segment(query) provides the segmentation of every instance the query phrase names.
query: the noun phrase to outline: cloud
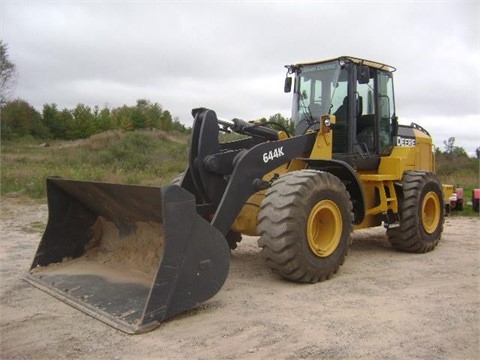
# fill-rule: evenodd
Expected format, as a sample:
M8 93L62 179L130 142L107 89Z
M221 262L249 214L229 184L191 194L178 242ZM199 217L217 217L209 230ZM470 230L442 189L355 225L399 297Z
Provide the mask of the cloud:
M412 122L417 123L428 131L432 137L434 145L442 150L445 150L443 142L451 137L455 137L455 145L463 147L471 156L475 156L475 149L480 146L480 117L477 115L472 115L463 117L453 116L422 116L414 118L404 117L399 119L399 123L408 125Z
M20 75L16 94L38 108L47 103L56 103L60 107L71 107L77 104L118 106L135 103L136 99L145 98L161 104L184 123L191 124L190 108L200 106L211 107L222 117L256 118L280 113L290 116L291 97L283 93L284 65L345 55L353 55L383 62L398 67L395 76L397 111L400 118L427 119L435 131L443 135L451 119L479 119L479 4L474 2L345 2L281 1L275 2L157 1L120 2L116 1L78 2L40 2L2 2L2 37L9 44L11 58L16 64ZM469 135L461 133L457 141L460 146ZM472 122L472 127L478 130L479 122Z

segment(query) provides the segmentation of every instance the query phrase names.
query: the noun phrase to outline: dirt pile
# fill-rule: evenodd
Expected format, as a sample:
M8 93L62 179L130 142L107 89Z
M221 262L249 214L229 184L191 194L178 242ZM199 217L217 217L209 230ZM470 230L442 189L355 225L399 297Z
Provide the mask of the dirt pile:
M134 227L122 231L113 223L99 216L93 227L93 237L85 248L85 252L81 257L73 259L69 257L65 258L59 263L52 263L47 266L34 268L31 272L37 274L99 275L114 283L119 283L132 281L143 283L149 287L162 260L164 248L164 237L162 224L153 222L137 222Z
M163 256L164 242L163 226L159 223L151 222L139 222L135 223L135 228L126 234L121 234L121 232L114 223L106 220L102 217L99 217L94 226L94 236L86 247L85 259L107 265L129 268L149 275L154 276Z

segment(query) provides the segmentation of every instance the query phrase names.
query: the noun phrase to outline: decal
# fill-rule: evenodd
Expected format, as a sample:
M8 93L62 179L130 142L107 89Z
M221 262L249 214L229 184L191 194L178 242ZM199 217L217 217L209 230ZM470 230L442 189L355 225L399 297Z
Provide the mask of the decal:
M283 147L280 147L270 151L263 154L263 159L264 163L267 163L269 161L273 160L282 156L284 156Z
M397 139L396 144L397 142L397 146L415 146L416 144L416 139L414 138L407 138L398 136Z
M329 70L338 68L338 64L334 63L328 63L326 64L319 64L303 66L301 69L301 73L307 73L321 71Z

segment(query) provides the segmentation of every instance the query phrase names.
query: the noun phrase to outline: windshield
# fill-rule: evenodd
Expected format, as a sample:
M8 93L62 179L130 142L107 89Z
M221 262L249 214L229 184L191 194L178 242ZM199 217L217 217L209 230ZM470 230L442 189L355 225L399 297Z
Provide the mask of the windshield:
M344 82L338 81L341 73L341 68L337 60L328 63L305 65L299 68L294 98L293 111L292 116L297 128L297 133L302 132L308 129L314 129L319 127L314 123L318 122L321 115L333 113L342 104L347 91L347 78ZM341 96L337 95L341 92Z

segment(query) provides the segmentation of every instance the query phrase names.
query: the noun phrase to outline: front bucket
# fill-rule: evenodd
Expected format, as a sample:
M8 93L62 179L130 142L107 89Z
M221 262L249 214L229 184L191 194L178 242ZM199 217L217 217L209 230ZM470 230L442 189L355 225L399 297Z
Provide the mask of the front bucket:
M230 261L230 251L223 235L197 214L194 195L178 186L172 185L163 188L65 180L58 178L47 178L47 189L49 216L48 223L29 272L24 280L113 327L128 333L139 333L151 330L167 319L213 297L223 285L228 273Z

